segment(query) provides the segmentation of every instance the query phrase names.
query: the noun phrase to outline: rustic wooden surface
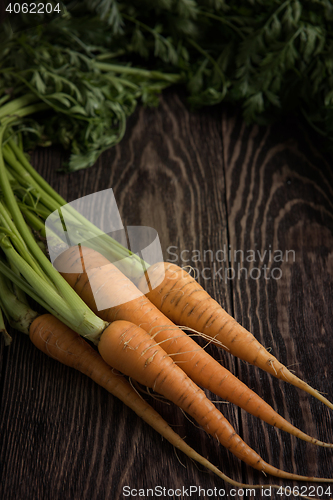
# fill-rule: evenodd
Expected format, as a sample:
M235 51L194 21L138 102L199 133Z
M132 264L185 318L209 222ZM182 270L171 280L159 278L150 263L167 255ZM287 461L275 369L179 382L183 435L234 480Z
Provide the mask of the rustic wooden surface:
M210 279L199 278L202 285L267 347L299 376L333 399L332 382L333 362L331 353L333 285L333 172L329 159L314 146L313 132L295 122L284 122L269 128L244 125L239 113L223 106L194 113L189 112L178 95L171 92L164 96L158 109L138 109L129 121L126 136L120 145L104 154L93 168L70 175L56 173L64 158L63 152L53 148L34 152L33 165L68 201L112 186L125 224L152 226L159 232L165 259L179 257L178 264L190 264ZM234 495L231 487L178 453L121 403L84 376L48 358L36 350L24 335L13 332L14 340L9 349L0 343L0 409L1 469L0 499L86 500L140 498L122 494L125 485L133 489L163 487L170 489L195 487L224 489L229 496ZM333 451L315 447L272 428L233 406L220 402L216 403L244 439L268 461L278 467L294 473L333 477ZM211 346L208 350L291 422L308 433L328 442L333 442L332 413L318 401ZM243 465L171 406L151 399L151 403L189 444L234 479L247 483L297 485L290 482L269 478ZM222 249L231 250L231 262L203 259L204 251L210 250L222 260ZM311 497L328 498L325 483L319 483L323 490L307 490ZM201 262L184 262L194 249L201 251ZM243 260L250 250L259 251L254 262ZM274 262L272 256L277 249L283 251L283 262ZM197 492L191 498L222 498L222 494L216 496ZM162 498L188 498L185 491L179 496L171 492ZM268 497L277 500L285 497L273 491ZM245 498L265 498L258 492ZM146 491L144 498L160 498ZM227 268L233 268L237 276L230 280L232 271ZM232 497L242 498L239 491ZM287 262L285 251L291 251Z

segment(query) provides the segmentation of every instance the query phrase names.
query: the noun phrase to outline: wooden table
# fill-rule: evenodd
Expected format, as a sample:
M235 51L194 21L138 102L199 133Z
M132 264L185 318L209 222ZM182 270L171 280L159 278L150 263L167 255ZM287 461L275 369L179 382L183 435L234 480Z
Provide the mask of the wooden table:
M165 259L196 267L200 283L241 323L295 373L332 399L333 266L333 171L329 157L316 148L314 133L293 119L270 127L245 126L239 112L224 106L190 113L179 96L171 91L165 94L158 109L138 109L129 120L126 136L120 145L102 155L93 168L68 175L57 172L66 156L56 148L35 151L32 160L39 172L69 201L110 187L114 189L124 224L151 226L158 231ZM137 498L223 498L222 494L210 496L210 491L186 495L191 487L225 490L229 497L242 498L241 493L181 455L121 403L87 378L38 352L24 335L14 332L13 344L7 349L0 343L0 391L1 473L0 498L11 500L86 500ZM275 429L209 394L244 439L269 462L287 471L333 478L333 451L307 444ZM291 422L309 434L333 443L332 413L317 400L210 345L207 350ZM150 402L188 443L232 478L246 483L281 484L293 486L297 484L264 476L239 462L171 405L148 398ZM158 486L171 490L186 488L179 497L178 491L159 497L146 490ZM307 489L309 496L326 499L333 496L333 485L329 496L324 483L318 491ZM126 495L125 486L135 489L145 488L144 496ZM288 498L273 491L269 499ZM265 498L258 492L243 498Z

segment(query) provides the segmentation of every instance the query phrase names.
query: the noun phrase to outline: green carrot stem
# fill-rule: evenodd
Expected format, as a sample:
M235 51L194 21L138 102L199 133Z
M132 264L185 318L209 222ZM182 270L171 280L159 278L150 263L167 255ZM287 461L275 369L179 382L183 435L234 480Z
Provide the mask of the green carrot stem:
M14 184L17 183L17 179L16 176L13 175L12 170L11 168L10 170L8 166L7 172L8 178L10 182L10 183Z
M10 95L8 94L3 95L0 99L0 106L4 106L2 105L7 102L10 98Z
M22 289L18 286L11 280L12 282L12 286L14 293L20 302L25 303L28 307L28 303L26 295ZM20 274L18 270L14 265L13 263L9 263L10 268L13 273L20 277Z
M29 296L36 302L40 304L43 308L56 316L61 320L62 317L56 310L34 291L34 288L21 277L20 273L18 274L11 269L16 266L10 261L10 267L8 267L8 263L0 259L0 272L6 277L12 281L13 285L20 289L24 293Z
M12 221L4 205L0 201L0 220L3 225L5 230L7 230L10 237L14 245L17 249L20 254L29 264L42 279L47 279L47 278L40 267L38 263L28 251L24 241Z
M27 264L14 250L9 244L3 246L4 251L11 254L11 260L25 277L29 277L31 283L38 291L39 296L43 298L50 297L51 301L47 300L58 313L58 317L62 315L63 321L76 331L79 325L83 325L83 335L89 337L97 338L101 333L105 327L105 322L101 321L86 305L82 300L55 269L39 247L28 228L25 222L10 185L7 175L2 155L0 153L0 186L3 192L4 198L15 224L29 249L47 275L60 292L61 296L57 294L49 284L44 280L36 279L34 272ZM3 125L0 129L0 151L5 128Z
M43 103L39 103L29 106L24 107L26 108L20 109L19 109L10 114L8 114L4 117L3 118L1 123L1 127L6 127L13 124L15 122L24 117L38 112L47 110L50 107Z
M25 218L28 222L29 224L34 230L39 232L44 239L46 236L45 230L45 226L43 222L40 217L37 216L32 210L22 203L18 203L19 207Z
M12 150L16 157L24 168L37 184L46 193L61 206L67 204L66 200L61 197L43 178L32 166L29 162L21 149L17 145L13 139L8 140L8 144Z
M129 88L137 92L133 95L135 95L136 98L140 97L142 91L141 90L139 85L132 82L124 78L116 76L115 75L110 73L105 73L104 78L114 84L118 83L125 87Z
M2 309L0 306L0 332L1 332L4 339L5 345L8 346L12 341L12 337L8 334L4 321ZM0 303L1 301L1 296L0 298Z
M41 190L40 194L44 204L46 204L53 212L61 206L66 205L66 216L68 214L73 215L73 220L77 219L79 221L85 226L92 230L92 235L97 236L105 236L112 241L112 245L118 249L119 258L123 258L129 255L134 255L132 252L124 247L118 242L111 237L107 235L74 209L61 197L51 187L36 171L29 162L13 140L11 139L8 144L19 161L15 161L15 157L7 152L5 157L15 169L22 177L27 179L27 177L24 173L24 168L35 181L30 184ZM45 193L49 194L57 203L56 207L53 203L52 209L46 202L44 194Z
M242 32L239 28L229 21L221 16L202 10L200 10L200 16L205 16L216 20L223 24L227 25L228 26L232 29L244 40L246 36Z
M37 294L56 306L66 314L72 314L67 303L65 301L52 286L47 283L46 281L42 280L38 274L14 248L8 240L5 241L4 236L0 240L0 245L8 260L14 264L19 270L21 274L32 287L36 290Z
M3 240L0 240L2 248L8 260L14 263L22 275L34 290L37 295L37 301L46 307L47 310L57 311L57 317L75 331L85 337L96 341L99 337L107 325L107 323L99 318L85 305L85 311L79 315L75 314L72 307L69 302L58 294L47 282L43 281L19 254L14 249L9 243L3 245ZM42 299L43 304L38 300Z
M2 189L5 201L9 211L13 219L14 223L26 245L32 253L35 256L39 254L39 250L35 241L27 227L12 190L9 182L2 155L0 153L0 185ZM50 274L49 265L50 263L46 264L45 260L42 257L39 261L41 266L50 277L52 280L52 273ZM0 129L0 146L1 148L2 137L5 129Z
M17 135L18 146L19 150L23 152L23 143L22 134L20 131Z
M0 302L3 309L11 325L14 322L17 329L22 332L28 334L30 325L32 321L36 318L38 314L30 308L27 304L20 301L13 291L9 285L8 281L2 273L0 273Z
M5 238L10 239L12 243L18 252L21 256L31 267L35 272L41 279L45 279L49 284L53 285L45 276L43 272L33 258L26 249L22 243L20 239L19 239L9 230L4 227L0 228L1 233L0 240L0 246L7 244L4 242ZM1 221L1 216L0 219Z
M30 93L10 101L3 105L0 109L0 119L1 119L7 116L15 114L20 110L23 108L39 101L38 97L34 94Z
M95 61L94 66L101 71L110 72L120 73L132 75L139 76L150 79L164 80L170 83L179 83L182 78L179 74L163 73L158 71L154 71L128 66L109 63Z
M6 207L3 203L0 202L0 216L2 219L3 223L7 229L8 228L24 245L24 241L16 227L11 218Z
M45 221L52 212L50 212L39 200L36 204L30 199L29 199L27 195L27 191L23 197L21 197L22 201L18 201L18 204L21 210L23 206L24 206L32 212L33 212L38 216L44 221Z
M42 238L46 239L46 234L45 225L41 218L36 215L30 208L20 202L19 205L20 209L28 223L32 228L40 234ZM48 244L49 246L45 245L44 253L47 253L48 249L50 246L54 249L57 249L57 252L60 253L68 248L67 244L55 233L49 228L47 236Z
M43 198L44 203L52 212L58 208L58 203L56 203L52 197L47 193L42 188L16 158L13 152L7 144L3 148L3 156L5 161L12 167L13 171L13 175L17 181L18 179L26 185L24 186L30 186L36 189L40 194Z
M111 260L121 262L122 269L126 274L134 279L142 276L143 271L149 267L149 264L128 249L122 246L119 242L103 232L78 212L52 189L50 185L39 175L29 162L22 151L12 138L4 148L6 161L13 167L19 176L18 181L21 178L28 182L39 191L40 198L47 207L52 210L66 204L66 217L73 217L71 222L75 224L76 220L84 226L85 237L89 236L89 240L98 237L95 241L87 241L87 245L102 253ZM90 235L86 233L87 229L91 231ZM128 257L132 257L129 261ZM39 212L42 217L43 214ZM44 213L44 219L46 218Z
M150 266L139 257L110 236L103 232L73 208L73 207L60 197L62 204L66 204L66 219L69 219L74 229L76 225L77 230L84 227L84 238L97 239L94 243L86 241L85 245L90 246L93 244L93 248L105 255L109 254L112 261L123 261L122 266L125 272L132 276L142 276L142 272ZM27 176L23 175L24 169L29 169L30 179L33 178L37 181L32 184L38 190L40 189L39 195L41 200L46 203L45 193L52 193L53 191L48 184L33 168L15 143L12 139L8 144L12 151L12 154L8 153L9 149L7 147L7 152L5 157L10 165L15 166L15 170L20 176L15 178L20 181L22 174L22 179L27 180ZM39 209L35 210L46 220L50 213L42 213ZM61 208L58 203L59 197L55 198L57 209ZM48 208L52 208L52 202L47 201ZM39 181L41 181L42 187L39 186ZM133 257L128 262L128 257ZM16 159L12 158L15 153ZM55 205L53 203L53 211Z
M7 207L10 212L14 222L28 248L46 274L57 288L67 303L70 303L72 307L72 315L78 319L87 312L87 307L84 303L57 271L54 268L51 263L41 250L28 228L21 212L19 208L8 179L2 155L0 153L0 184ZM0 127L0 149L4 131L4 127Z
M119 49L118 51L114 52L113 52L98 54L95 59L99 61L101 61L107 59L117 58L127 53L126 52L124 49Z

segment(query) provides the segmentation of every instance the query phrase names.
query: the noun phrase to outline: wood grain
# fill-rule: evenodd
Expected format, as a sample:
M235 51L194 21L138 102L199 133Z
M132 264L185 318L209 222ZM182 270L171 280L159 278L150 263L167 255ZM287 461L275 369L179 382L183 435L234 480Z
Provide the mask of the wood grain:
M138 109L129 121L126 135L121 144L104 154L93 168L70 175L57 172L66 154L56 148L36 151L33 156L34 167L69 201L108 188L113 188L124 225L149 225L158 231L166 261L178 256L178 264L196 267L200 283L232 314L278 357L319 390L332 393L330 376L333 370L330 348L333 259L332 248L332 170L328 161L313 144L309 131L294 123L285 123L268 128L246 127L236 110L218 107L190 113L177 93L166 93L157 109ZM0 435L1 443L0 458L2 470L0 498L48 499L52 500L123 499L123 486L134 488L179 488L193 486L204 488L224 488L230 494L229 487L179 454L122 404L85 377L37 352L24 335L16 334L9 350L0 345L1 385ZM231 405L219 402L219 407L246 441L274 465L293 472L332 476L332 452L312 447L270 428ZM333 441L330 413L319 402L241 362L211 345L208 350L283 415L305 431L327 441ZM149 397L151 403L187 442L231 477L243 482L280 483L273 478L266 478L242 465L171 406ZM240 262L249 272L255 267L277 268L282 274L280 279L245 279L243 270L239 279L224 279L228 270L239 262L218 262L215 255L225 247L234 251L295 250L295 260L271 263L267 254L261 262ZM195 249L200 252L201 260L187 260ZM213 279L215 266L221 270L222 279ZM173 494L166 498L187 498ZM271 499L282 499L273 492Z
M246 127L239 116L225 112L223 116L223 136L227 199L228 232L232 254L237 250L260 252L254 262L248 262L240 253L232 266L245 268L232 284L235 318L253 332L259 340L298 375L320 391L330 394L332 385L329 375L332 371L332 361L329 355L332 326L332 313L330 307L332 296L332 248L333 215L331 199L332 171L326 160L311 145L311 135L297 123L283 123L270 128ZM260 395L289 420L309 434L329 442L333 440L330 411L314 399L299 391L262 373L257 369L238 362L239 377L257 391ZM332 476L332 454L323 449L310 446L275 431L242 413L242 425L246 441L258 449L269 461L288 471L324 477ZM251 271L255 279L249 278Z

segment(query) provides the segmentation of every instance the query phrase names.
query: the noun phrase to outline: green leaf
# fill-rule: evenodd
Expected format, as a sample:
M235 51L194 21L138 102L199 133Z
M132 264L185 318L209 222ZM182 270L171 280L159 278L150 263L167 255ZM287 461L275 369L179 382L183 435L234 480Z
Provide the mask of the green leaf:
M293 13L293 17L295 25L297 25L301 17L302 11L302 6L299 0L295 0L292 4Z
M133 32L131 40L131 44L134 51L140 54L142 57L147 58L149 55L149 51L146 45L146 41L144 36L142 32L137 25L133 31Z
M265 91L265 95L271 104L276 107L281 107L281 103L279 98L276 94L271 91L266 89Z
M197 4L195 0L180 0L176 1L177 11L180 17L184 19L191 18L195 19L197 16L198 11L197 6Z
M45 94L46 90L46 85L42 79L39 72L38 71L34 71L31 80L31 84L36 87L37 91L41 94Z
M75 105L70 108L71 113L74 114L81 114L87 116L87 112L86 111L83 107L79 105Z
M279 38L281 31L281 24L277 16L273 16L272 22L269 25L265 31L265 37L266 43L270 44L271 43Z
M325 97L324 102L325 106L329 106L333 105L333 90L332 90L326 94Z
M46 97L50 100L55 100L59 102L65 106L65 107L70 108L71 104L69 97L69 96L63 93L54 93L49 95Z
M244 110L243 114L246 121L251 121L256 120L258 114L262 113L264 110L264 101L263 97L262 92L257 92L257 93L251 96L247 99L245 101L244 106Z
M316 43L318 39L322 36L320 32L317 28L307 25L305 29L306 39L305 49L304 49L303 53L303 57L305 61L310 61L310 60L314 53L316 49Z

